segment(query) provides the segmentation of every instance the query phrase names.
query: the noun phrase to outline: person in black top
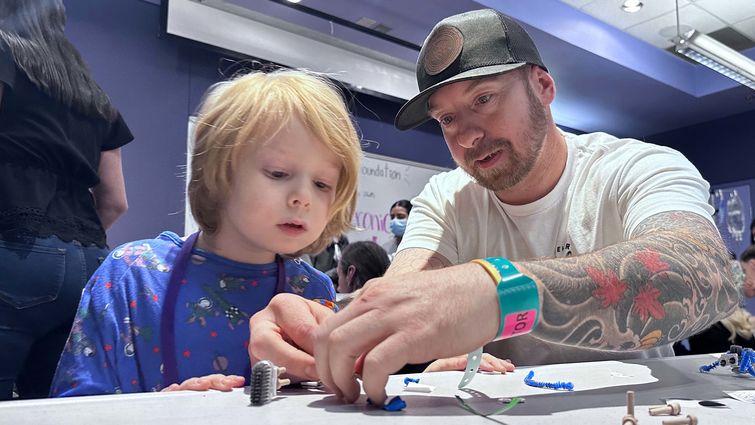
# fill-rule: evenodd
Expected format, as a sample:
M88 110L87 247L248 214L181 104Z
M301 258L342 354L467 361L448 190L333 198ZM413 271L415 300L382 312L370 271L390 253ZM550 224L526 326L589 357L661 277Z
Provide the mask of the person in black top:
M64 36L65 10L61 0L3 0L0 4L0 348L0 400L11 398L14 383L21 398L46 397L57 362L70 329L82 288L107 252L105 232L127 208L121 164L120 148L134 138L107 96L92 78L87 66L76 49Z
M337 292L344 294L351 293L359 289L371 279L383 276L390 265L390 260L388 255L382 247L376 243L371 241L358 241L348 245L343 251L340 259L337 265L338 285L336 286Z
M678 353L681 354L699 354L727 352L731 345L738 345L747 348L755 349L755 319L748 311L739 306L730 316L714 324L702 332L688 338L689 349L688 353Z
M336 271L337 266L343 251L349 244L348 238L343 234L335 238L320 252L314 255L310 256L310 261L312 266L326 274L331 280L336 288L338 287L338 281L339 277Z

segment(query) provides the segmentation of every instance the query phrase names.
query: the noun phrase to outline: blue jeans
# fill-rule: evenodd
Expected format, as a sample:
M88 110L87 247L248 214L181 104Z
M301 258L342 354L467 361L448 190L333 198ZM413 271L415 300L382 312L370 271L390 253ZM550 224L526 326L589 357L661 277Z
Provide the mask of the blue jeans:
M95 246L85 247L75 241L67 243L53 236L48 238L38 238L28 242L15 242L0 240L0 400L11 399L14 381L20 398L42 398L47 397L57 363L70 331L82 290L89 278L110 251Z

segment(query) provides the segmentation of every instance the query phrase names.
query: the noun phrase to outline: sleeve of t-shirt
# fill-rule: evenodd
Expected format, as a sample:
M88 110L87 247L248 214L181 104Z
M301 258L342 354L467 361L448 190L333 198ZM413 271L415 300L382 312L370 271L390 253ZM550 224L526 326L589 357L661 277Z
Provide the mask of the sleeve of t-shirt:
M16 71L15 62L9 47L3 43L0 43L0 81L11 88L15 85Z
M459 257L457 245L456 224L456 211L455 198L447 193L446 182L455 184L454 178L458 177L452 176L448 173L433 176L420 194L412 200L413 207L409 215L405 233L397 249L396 254L405 249L412 248L421 248L437 252L454 264L459 262Z
M101 145L101 150L104 151L116 149L121 147L132 141L135 138L119 112L116 119L110 126L108 135Z
M620 171L621 175L618 196L619 210L624 212L623 218L625 237L630 238L638 225L649 217L660 213L674 211L683 211L695 213L714 223L712 217L713 209L708 203L709 185L690 161L677 151L665 147L650 145L630 156L623 164Z
M122 329L124 320L118 320L129 316L124 300L123 291L119 290L129 275L120 264L109 256L97 270L84 289L70 335L61 356L51 389L50 397L59 397L121 393L121 381L124 376L138 376L134 359L126 359L121 334L127 334L128 329Z

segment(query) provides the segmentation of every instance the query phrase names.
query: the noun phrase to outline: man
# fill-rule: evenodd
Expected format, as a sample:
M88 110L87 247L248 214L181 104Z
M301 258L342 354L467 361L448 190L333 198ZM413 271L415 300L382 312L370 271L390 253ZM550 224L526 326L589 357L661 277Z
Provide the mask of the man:
M455 15L438 23L424 43L416 68L420 93L404 105L396 119L398 129L410 129L432 118L438 122L458 169L435 177L415 200L407 231L386 277L370 281L358 298L335 316L300 301L275 300L270 309L252 320L252 357L271 356L289 364L294 362L313 373L312 351L319 378L340 397L351 403L360 393L353 371L362 369L364 390L375 403L384 402L387 376L405 365L472 351L501 334L502 311L509 308L506 297L499 297L485 265L470 260L498 256L508 257L524 279L534 281L540 312L532 334L500 341L489 349L520 364L527 364L673 355L669 343L695 333L731 313L739 298L728 266L728 254L712 221L707 184L685 157L670 149L600 133L577 136L561 132L553 122L549 106L555 97L555 85L530 37L514 20L491 9ZM287 338L303 349L299 350L282 342Z

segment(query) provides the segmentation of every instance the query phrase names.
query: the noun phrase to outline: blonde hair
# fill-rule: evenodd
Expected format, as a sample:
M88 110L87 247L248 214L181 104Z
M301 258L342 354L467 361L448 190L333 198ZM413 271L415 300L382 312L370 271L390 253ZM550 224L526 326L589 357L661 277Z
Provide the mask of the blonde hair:
M271 139L293 118L298 118L314 137L333 151L343 162L336 190L334 202L329 211L329 220L322 233L316 241L296 253L280 253L294 255L319 252L335 237L352 228L351 223L356 204L356 192L361 150L360 141L339 89L324 77L303 71L282 69L268 73L256 72L214 85L208 92L200 108L193 138L193 151L188 196L192 213L201 230L210 234L217 232L220 224L219 211L226 202L233 177L235 158L242 147L257 148Z
M752 315L741 307L737 307L731 315L726 318L721 320L721 323L731 334L728 340L733 343L734 343L736 336L738 335L745 339L750 339L755 338L755 334L753 331Z

